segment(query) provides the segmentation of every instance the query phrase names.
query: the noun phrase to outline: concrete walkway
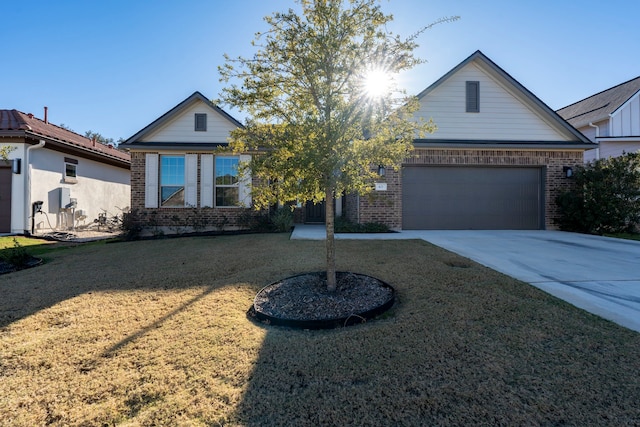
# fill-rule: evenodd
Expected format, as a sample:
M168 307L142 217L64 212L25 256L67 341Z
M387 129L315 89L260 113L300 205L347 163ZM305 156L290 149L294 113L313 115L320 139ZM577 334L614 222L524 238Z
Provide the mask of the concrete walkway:
M337 234L335 239L421 239L468 258L500 272L533 285L578 307L636 331L640 332L640 242L557 231L541 231L429 230L378 234ZM324 226L297 225L290 239L324 240L325 236Z

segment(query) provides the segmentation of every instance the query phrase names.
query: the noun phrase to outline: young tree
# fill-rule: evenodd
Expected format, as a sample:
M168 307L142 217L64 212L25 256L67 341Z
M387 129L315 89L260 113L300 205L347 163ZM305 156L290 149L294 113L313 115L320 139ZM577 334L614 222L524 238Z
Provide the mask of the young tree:
M387 31L386 25L393 17L382 12L377 0L297 0L302 13L291 10L264 18L270 29L262 34L258 33L253 43L259 48L252 58L225 56L226 64L219 68L223 81L229 83L220 96L224 102L249 114L245 127L232 132L230 147L235 152L248 152L252 154L252 161L245 166L261 184L252 189L253 199L258 207L294 201L326 201L326 252L327 286L329 290L336 290L334 226L334 198L343 193L357 192L361 194L371 191L378 165L397 168L411 151L413 139L436 129L431 121L412 120L411 115L418 107L417 99L408 96L396 86L392 77L421 63L413 54L418 34L437 23L457 18L446 18L428 26L405 40Z

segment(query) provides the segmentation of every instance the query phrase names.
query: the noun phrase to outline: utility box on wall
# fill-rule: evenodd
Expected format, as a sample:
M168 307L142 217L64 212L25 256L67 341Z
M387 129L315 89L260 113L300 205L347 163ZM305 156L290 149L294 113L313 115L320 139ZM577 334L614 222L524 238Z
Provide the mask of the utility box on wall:
M68 188L61 188L63 187L59 188L60 193L59 204L58 209L61 210L66 208L70 205L71 201L70 194L70 189Z

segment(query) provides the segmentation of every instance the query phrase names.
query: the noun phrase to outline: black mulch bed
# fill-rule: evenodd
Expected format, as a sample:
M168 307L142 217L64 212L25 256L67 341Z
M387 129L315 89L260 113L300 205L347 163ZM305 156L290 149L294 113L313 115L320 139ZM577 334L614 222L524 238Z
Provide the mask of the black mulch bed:
M40 265L43 261L41 258L30 257L24 264L20 266L16 266L0 258L0 274L10 273L16 271L28 268L31 268Z
M326 272L313 272L290 277L266 286L256 295L253 306L249 309L248 316L268 324L311 329L326 329L362 323L379 315L390 308L394 303L395 291L389 284L370 276L348 272L337 272L337 288L335 292L329 292L326 287Z

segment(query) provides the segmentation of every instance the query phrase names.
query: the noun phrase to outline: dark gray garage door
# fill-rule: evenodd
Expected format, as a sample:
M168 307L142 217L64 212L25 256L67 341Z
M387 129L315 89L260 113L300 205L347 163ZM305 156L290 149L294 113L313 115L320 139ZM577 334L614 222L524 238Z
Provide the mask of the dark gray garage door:
M412 166L403 168L403 229L541 229L543 225L543 189L541 168L464 167Z

